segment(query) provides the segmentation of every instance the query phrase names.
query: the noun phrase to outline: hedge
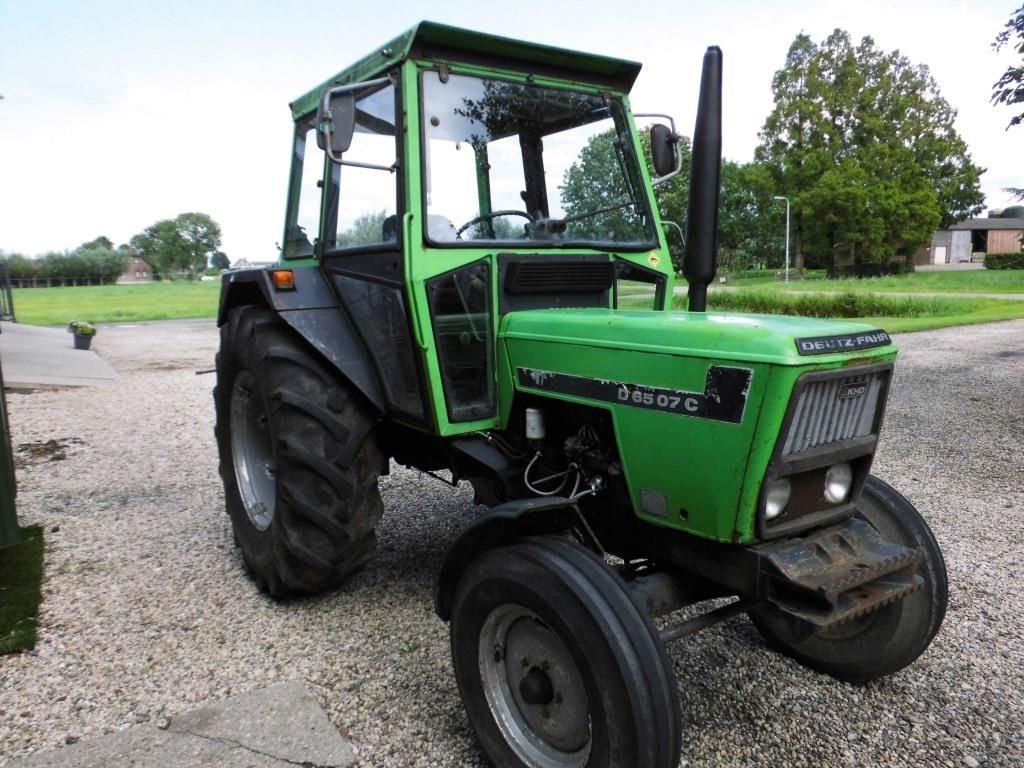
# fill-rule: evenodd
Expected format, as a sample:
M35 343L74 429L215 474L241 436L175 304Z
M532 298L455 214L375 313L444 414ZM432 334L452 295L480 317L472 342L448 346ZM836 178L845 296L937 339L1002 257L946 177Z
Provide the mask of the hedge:
M984 262L985 268L997 270L1002 269L1024 269L1024 251L1012 253L986 254Z
M878 277L908 274L915 271L913 262L909 260L894 260L889 262L863 263L840 266L831 266L828 270L828 277L833 278L855 278Z
M730 311L763 314L781 314L823 318L898 317L904 318L953 315L973 311L976 301L961 298L903 296L864 292L806 293L796 294L764 290L740 290L731 292L715 291L708 294L708 305L712 311ZM677 295L674 299L676 309L685 309L685 297Z

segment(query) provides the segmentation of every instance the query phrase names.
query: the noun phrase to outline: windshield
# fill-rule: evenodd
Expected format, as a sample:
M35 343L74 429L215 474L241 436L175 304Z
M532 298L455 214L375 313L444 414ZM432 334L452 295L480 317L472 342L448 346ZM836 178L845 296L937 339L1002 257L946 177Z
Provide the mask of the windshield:
M621 103L597 94L453 74L423 72L424 188L427 210L427 238L436 244L453 245L491 241L514 244L529 240L530 246L563 245L650 247L656 239L643 184Z

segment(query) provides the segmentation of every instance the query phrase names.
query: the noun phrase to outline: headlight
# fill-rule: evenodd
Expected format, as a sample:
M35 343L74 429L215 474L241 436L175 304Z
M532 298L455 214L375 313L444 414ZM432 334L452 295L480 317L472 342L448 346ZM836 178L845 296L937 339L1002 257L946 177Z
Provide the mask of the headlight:
M784 510L790 498L791 487L788 478L783 477L770 481L767 488L764 513L767 520L771 520L779 516Z
M825 478L824 497L829 503L836 504L843 503L848 497L853 483L853 474L851 466L847 463L842 463L831 466L828 470Z

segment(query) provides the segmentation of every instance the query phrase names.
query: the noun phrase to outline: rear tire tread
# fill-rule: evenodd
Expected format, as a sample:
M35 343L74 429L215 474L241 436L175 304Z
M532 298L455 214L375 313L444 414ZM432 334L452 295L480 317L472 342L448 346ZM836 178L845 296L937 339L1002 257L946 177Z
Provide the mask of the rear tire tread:
M234 308L221 332L221 350L217 358L218 383L214 390L217 415L216 433L228 511L247 566L258 586L276 597L320 591L337 585L348 575L364 565L376 545L374 527L384 511L376 482L383 459L374 433L375 419L367 406L303 344L270 309L256 304ZM273 521L267 531L258 531L250 522L239 493L231 451L230 404L235 374L248 369L255 379L256 395L263 399L273 438L276 495Z

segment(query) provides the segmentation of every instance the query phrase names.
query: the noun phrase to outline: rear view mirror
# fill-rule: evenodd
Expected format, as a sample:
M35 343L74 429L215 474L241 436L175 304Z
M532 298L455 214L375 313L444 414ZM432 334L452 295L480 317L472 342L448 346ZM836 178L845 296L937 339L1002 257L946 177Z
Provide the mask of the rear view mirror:
M665 177L677 171L679 162L677 144L678 138L670 128L663 124L653 124L650 130L650 146L652 158L652 164L657 177Z
M355 101L354 94L350 89L340 93L328 90L322 98L317 110L317 141L319 148L324 149L334 162L340 162L340 155L348 150L351 144L355 127Z

